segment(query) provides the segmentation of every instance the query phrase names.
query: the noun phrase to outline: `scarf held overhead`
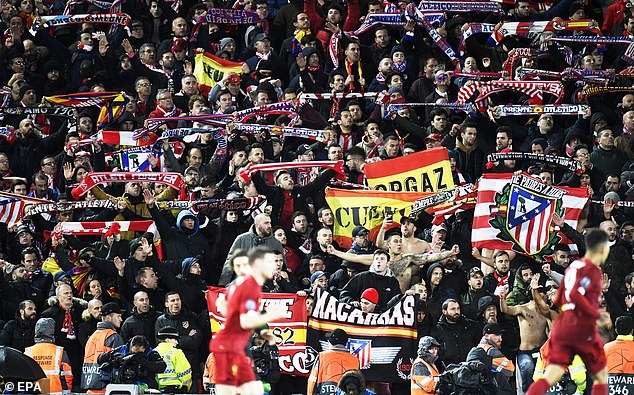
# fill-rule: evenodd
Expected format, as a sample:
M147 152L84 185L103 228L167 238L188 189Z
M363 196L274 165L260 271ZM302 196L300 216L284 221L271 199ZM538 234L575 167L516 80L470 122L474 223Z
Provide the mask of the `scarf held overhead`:
M270 163L268 163L251 166L247 169L243 170L239 174L243 181L247 183L251 181L253 174L259 171L266 171L273 172L281 170L285 170L307 168L317 168L330 169L335 171L345 180L345 174L343 166L343 161L339 160L337 161L322 161L300 162Z
M92 188L100 184L105 183L138 182L153 182L167 185L179 191L184 187L184 182L181 174L177 173L169 173L145 172L141 173L123 172L93 172L88 174L84 180L76 187L71 192L74 198L78 199L84 195Z

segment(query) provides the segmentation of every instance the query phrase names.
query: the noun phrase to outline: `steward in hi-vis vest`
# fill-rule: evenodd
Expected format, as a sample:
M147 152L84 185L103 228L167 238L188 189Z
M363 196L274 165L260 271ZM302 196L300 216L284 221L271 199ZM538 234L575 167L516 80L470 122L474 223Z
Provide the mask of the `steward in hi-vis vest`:
M342 375L348 370L358 370L360 367L358 358L349 353L346 347L348 340L347 333L341 329L337 328L327 338L332 345L332 349L327 351L320 352L318 358L313 365L308 382L308 395L335 395L337 391L337 385Z
M46 375L49 385L47 393L54 395L60 395L65 391L70 391L72 387L73 375L70 364L70 360L63 347L54 344L55 321L51 318L40 318L35 325L35 344L25 349L24 354L35 360L40 366Z
M411 395L423 395L436 393L435 389L439 379L439 372L435 365L435 361L437 360L440 343L430 336L424 336L419 340L418 355L412 366L411 377Z

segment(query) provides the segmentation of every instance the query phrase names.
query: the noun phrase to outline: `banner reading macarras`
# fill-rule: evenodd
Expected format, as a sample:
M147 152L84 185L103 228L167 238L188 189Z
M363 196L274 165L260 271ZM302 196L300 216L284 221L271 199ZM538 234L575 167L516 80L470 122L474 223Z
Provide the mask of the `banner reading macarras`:
M391 192L368 190L349 190L329 188L326 193L326 200L334 215L333 237L342 247L350 248L352 241L352 231L357 226L362 226L370 230L370 239L375 239L381 225L386 215L392 215L395 227L400 224L402 218L410 215L414 202L419 199L428 196L434 192Z
M374 313L365 313L360 309L348 304L338 301L335 297L325 291L319 293L315 298L312 312L308 326L307 350L324 351L331 347L325 336L337 328L345 330L348 336L347 349L359 359L361 370L367 380L391 382L409 380L412 363L416 355L416 341L417 337L415 301L413 296L406 296L388 310L380 314Z
M454 188L453 179L447 149L443 147L439 147L419 152L409 155L383 161L365 164L364 171L369 186L377 190L400 192L435 192Z
M281 305L287 309L287 314L285 318L268 324L270 329L276 338L276 344L279 350L279 362L282 373L303 376L308 376L318 353L306 349L307 316L306 297L300 297L295 294L273 293L262 293L260 310L272 305ZM224 325L225 317L220 314L216 307L216 301L220 293L225 293L227 289L219 287L209 287L206 296L212 333L212 339Z

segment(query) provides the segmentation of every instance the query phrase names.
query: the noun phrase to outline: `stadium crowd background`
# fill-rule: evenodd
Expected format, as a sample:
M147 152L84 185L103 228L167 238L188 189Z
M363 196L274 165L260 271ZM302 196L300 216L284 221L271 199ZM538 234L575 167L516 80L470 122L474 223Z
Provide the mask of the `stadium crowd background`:
M241 269L235 258L253 246L265 245L278 252L281 267L264 289L268 292L313 292L321 286L348 303L384 310L391 299L411 289L418 299L420 337L431 335L441 344L440 361L446 364L464 361L469 350L480 341L485 323L499 322L505 329L502 351L507 358L528 364L521 356L539 349L547 338L546 326L523 328L514 317L525 313L512 307L529 303L538 284L551 296L573 256L566 245L558 245L551 260L538 262L520 254L471 249L472 210L461 211L434 227L428 215L404 219L398 232L388 232L385 240L368 240L368 229L354 228L352 254L370 254L379 246L393 253L443 253L441 262L420 264L388 296L385 285L395 281L389 271L348 281L368 266L351 261L332 238L333 214L324 200L325 188L336 172L317 168L255 174L249 183L238 177L241 170L264 163L344 160L347 183L364 184L363 165L441 146L448 148L455 184L475 183L483 173L525 171L549 185L587 187L592 198L601 202L586 206L577 229L565 228L559 217L553 220L572 241L580 241L585 227L600 227L609 233L611 248L604 270L604 314L598 322L605 343L615 339L614 321L634 305L634 209L616 202L634 202L634 93L625 91L583 97L589 108L583 115L499 116L496 105L530 103L525 93L499 93L488 99L489 110L471 118L461 111L435 106L404 106L385 116L380 109L387 103L454 103L460 88L482 78L478 73L500 72L505 59L518 48L539 47L547 56L521 58L514 66L564 73L572 68L596 76L601 72L620 74L608 86L633 86L634 68L623 57L628 45L599 45L545 40L548 31L529 38L510 34L495 48L477 31L464 39L463 75L453 76L454 66L421 25L412 20L401 26L375 26L355 39L344 33L334 51L338 61L333 65L331 34L356 30L367 16L391 8L404 12L407 2L294 0L289 3L263 0L241 2L126 0L120 6L132 19L126 28L86 23L43 28L39 15L61 15L67 5L61 0L3 1L0 10L0 86L4 86L2 107L37 107L49 96L80 92L126 92L125 110L107 129L128 132L142 127L146 119L164 116L226 114L282 101L295 101L301 93L385 92L385 103L364 98L316 100L300 108L301 121L294 126L325 130L328 142L278 136L268 131L247 134L229 127L226 160L217 160L217 143L208 132L176 145L159 144L157 155L149 158L151 170L181 172L185 184L179 192L159 183L108 184L92 188L85 200L112 199L117 206L37 214L17 225L0 224L1 343L22 350L32 345L36 319L43 316L55 319L55 342L66 350L75 378L81 376L85 344L101 319L101 306L113 302L124 313L120 333L124 342L141 333L156 347L158 329L168 324L179 330L180 346L192 367L193 390L201 388L210 330L204 293L207 285L227 286ZM69 192L91 172L117 172L122 165L105 160L117 147L96 141L98 107L79 107L75 112L76 130L70 132L68 120L50 115L17 116L0 111L6 134L0 137L0 188L6 192L59 202L75 200ZM456 51L470 23L531 22L594 19L605 36L633 37L632 2L618 0L612 4L563 0L554 2L501 2L504 13L449 13L437 30ZM56 223L154 219L162 239L164 260L156 259L152 234L112 230L102 236L80 237L56 233ZM252 197L265 194L267 202L251 211L157 209L154 201ZM201 89L193 73L197 48L226 60L245 63L241 73L226 73L213 89ZM503 161L487 166L487 154L498 151L555 155L582 163L583 172L569 172L533 160ZM236 25L195 22L211 8L237 8L255 11L264 22ZM563 103L576 103L586 81L566 77ZM288 125L289 116L263 113L253 122L262 125ZM104 13L95 3L72 2L71 14ZM283 375L272 393L295 393L297 381ZM169 128L192 127L192 120L168 123ZM568 33L580 37L596 34L583 30ZM81 290L71 281L81 275ZM81 390L81 380L75 380L72 389ZM60 284L71 284L72 295ZM533 273L541 278L531 285ZM380 394L390 390L377 385Z

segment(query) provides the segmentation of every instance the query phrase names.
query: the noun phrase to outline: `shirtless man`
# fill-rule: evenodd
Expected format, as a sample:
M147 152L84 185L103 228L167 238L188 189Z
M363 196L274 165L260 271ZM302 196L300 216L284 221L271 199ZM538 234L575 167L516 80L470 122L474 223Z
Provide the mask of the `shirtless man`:
M388 238L386 243L390 257L389 267L398 281L402 293L404 293L410 288L413 275L418 266L422 266L426 264L444 260L448 258L456 257L459 253L459 247L455 244L451 250L437 253L403 254L403 244L401 236L397 234L391 234ZM360 263L366 265L371 265L373 258L372 254L366 254L360 255L342 252L329 247L328 253L351 262Z
M431 247L429 243L414 236L417 229L413 219L410 217L403 217L401 220L402 250L403 254L422 254L430 251ZM386 216L377 235L377 247L379 248L388 249L387 243L384 240L385 233L392 224L393 222L392 216Z
M508 306L505 301L506 295L501 295L500 300L500 308L502 313L517 317L519 325L521 341L517 358L517 365L521 381L522 392L526 392L529 386L533 381L532 379L540 349L547 339L548 319L541 314L539 307L534 299L527 303L520 305L512 306ZM533 276L530 285L533 295L538 287L539 274Z

